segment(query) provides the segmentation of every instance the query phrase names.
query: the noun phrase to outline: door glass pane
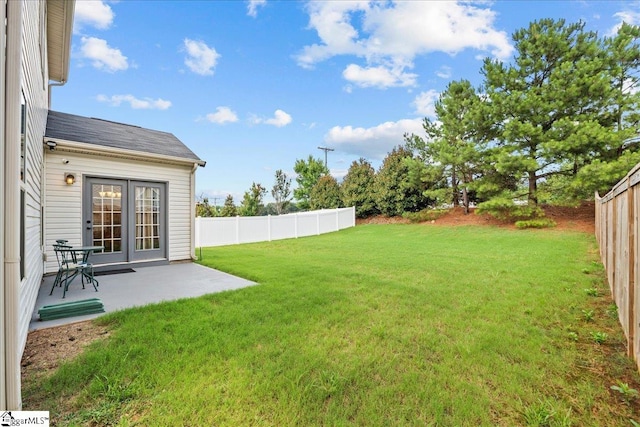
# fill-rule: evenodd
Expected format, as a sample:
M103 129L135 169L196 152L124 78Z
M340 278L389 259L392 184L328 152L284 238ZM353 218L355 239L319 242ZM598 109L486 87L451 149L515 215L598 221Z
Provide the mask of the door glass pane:
M120 240L122 231L122 214L121 210L122 202L122 187L118 185L92 184L92 206L93 228L93 235L92 244L98 246L105 246L103 253L112 253L121 252L122 249Z
M153 212L159 212L160 204L160 190L157 188L142 186L136 186L135 191L135 249L138 251L160 249L160 238L159 215Z

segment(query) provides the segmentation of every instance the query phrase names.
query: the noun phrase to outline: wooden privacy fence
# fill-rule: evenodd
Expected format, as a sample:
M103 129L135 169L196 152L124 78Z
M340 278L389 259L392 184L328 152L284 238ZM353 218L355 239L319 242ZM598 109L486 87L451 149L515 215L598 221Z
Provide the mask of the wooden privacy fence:
M610 289L613 298L617 306L619 319L627 339L627 347L628 355L634 359L640 369L640 334L639 330L640 312L639 265L637 255L640 251L639 226L640 201L640 163L628 173L626 177L617 183L609 193L600 198L596 192L595 215L596 238L600 249L600 256L605 268Z
M274 216L246 217L217 217L209 218L197 217L195 221L195 247L219 246L226 245L267 241L316 235L340 230L346 228L355 226L355 207L313 211Z

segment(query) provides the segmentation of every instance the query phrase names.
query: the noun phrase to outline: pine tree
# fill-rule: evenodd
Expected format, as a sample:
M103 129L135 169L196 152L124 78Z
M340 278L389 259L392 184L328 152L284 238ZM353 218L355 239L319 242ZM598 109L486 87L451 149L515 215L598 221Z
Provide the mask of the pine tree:
M255 216L260 215L262 208L264 207L263 202L264 195L266 194L266 190L261 184L253 182L249 190L244 193L243 200L238 210L239 214L242 216Z
M554 175L573 173L574 165L578 169L589 160L581 157L589 155L589 148L594 142L580 135L594 136L601 127L598 119L609 84L605 70L605 63L597 34L584 31L584 23L568 24L563 20L542 19L531 23L528 28L518 30L512 35L517 53L512 64L507 65L499 61L485 60L483 70L486 80L486 89L500 129L494 159L496 170L501 173L508 173L526 182L528 201L535 205L538 201L538 183Z
M223 217L230 217L237 216L238 214L232 195L229 194L226 198L223 206L220 212L220 216Z
M489 139L493 137L492 128L489 118L487 103L482 100L468 80L451 82L435 104L436 120L425 118L423 126L427 137L428 143L416 135L405 136L408 146L419 153L419 157L425 161L428 167L422 168L423 180L437 182L439 174L449 182L448 200L441 200L454 206L463 205L467 214L470 200L469 192L475 176L480 172L481 155ZM437 186L427 190L425 194L433 198L440 199L448 192Z

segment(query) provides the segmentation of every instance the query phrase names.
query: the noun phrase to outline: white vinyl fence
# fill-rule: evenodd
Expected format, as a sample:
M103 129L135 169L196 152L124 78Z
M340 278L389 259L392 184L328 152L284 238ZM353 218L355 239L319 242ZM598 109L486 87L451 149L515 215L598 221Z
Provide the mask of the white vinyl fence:
M195 222L195 247L206 247L267 241L316 235L327 233L355 226L355 207L295 213L276 216L246 217L216 217L212 218L196 217Z

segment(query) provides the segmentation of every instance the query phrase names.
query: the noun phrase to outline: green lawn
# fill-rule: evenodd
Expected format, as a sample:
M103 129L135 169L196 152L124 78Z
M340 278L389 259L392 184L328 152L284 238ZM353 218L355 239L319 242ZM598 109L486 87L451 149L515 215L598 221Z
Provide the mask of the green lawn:
M98 321L113 328L109 339L96 343L76 360L61 367L51 378L29 382L25 388L25 409L49 410L57 425L230 425L306 426L311 425L558 426L629 425L637 402L626 404L610 386L623 379L636 387L640 382L633 363L625 357L624 342L597 257L594 236L576 232L520 231L487 227L444 227L417 225L366 225L328 235L267 243L203 249L203 264L259 282L259 286L194 299L145 307L108 315ZM595 333L607 333L603 344L595 343Z

